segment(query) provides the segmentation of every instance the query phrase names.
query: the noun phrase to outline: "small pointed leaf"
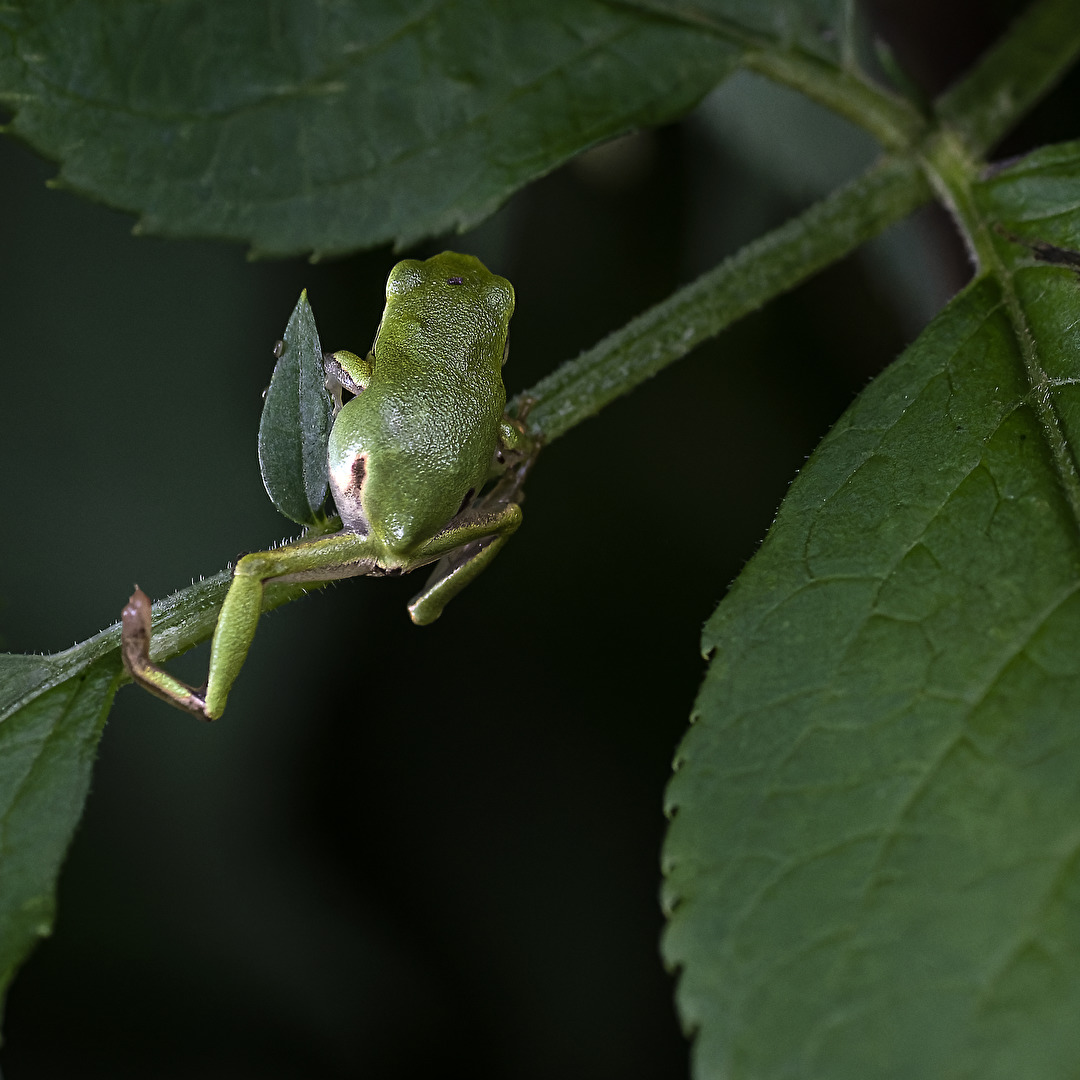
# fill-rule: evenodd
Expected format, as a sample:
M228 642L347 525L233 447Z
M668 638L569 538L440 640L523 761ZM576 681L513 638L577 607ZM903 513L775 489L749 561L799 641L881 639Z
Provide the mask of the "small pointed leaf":
M260 467L265 487L276 508L291 520L304 525L315 524L326 496L328 484L327 447L331 423L331 403L325 387L322 351L314 318L305 290L296 304L284 335L283 346L265 397L258 438Z

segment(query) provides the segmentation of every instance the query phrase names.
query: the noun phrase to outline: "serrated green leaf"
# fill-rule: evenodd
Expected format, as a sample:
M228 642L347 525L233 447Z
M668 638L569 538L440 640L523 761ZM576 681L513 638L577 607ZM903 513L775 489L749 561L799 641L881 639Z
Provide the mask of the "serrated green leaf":
M96 748L120 675L120 662L115 652L59 685L6 714L0 724L0 1007L12 976L38 940L51 932L55 913L55 890L59 869L83 810ZM36 683L49 659L38 657L0 655L0 697L5 705Z
M763 546L705 628L703 647L712 659L667 797L673 818L665 847L666 959L680 970L678 1000L685 1027L695 1033L695 1075L702 1080L895 1077L1072 1078L1080 1061L1080 509L1075 459L1080 411L1080 287L1071 268L1048 263L1009 235L1065 246L1080 238L1080 157L1075 146L1048 149L981 185L976 196L1003 262L949 305L910 350L865 391L819 447L791 490Z
M462 0L359 4L342 0L265 5L241 0L176 0L168 5L135 0L23 0L0 9L0 88L0 101L16 111L10 130L62 165L59 183L140 215L140 230L169 236L214 236L248 240L257 254L336 253L392 241L401 247L421 237L469 226L484 218L519 187L600 140L682 115L738 64L741 46L685 23L601 0ZM820 15L832 2L730 2L711 6L727 13L734 27L775 34L778 49L808 22L821 40Z
M322 349L312 311L304 290L289 320L283 340L283 347L266 394L259 427L258 448L261 473L267 493L278 510L293 521L306 525L316 524L328 490L327 443L331 426L331 404L325 387Z

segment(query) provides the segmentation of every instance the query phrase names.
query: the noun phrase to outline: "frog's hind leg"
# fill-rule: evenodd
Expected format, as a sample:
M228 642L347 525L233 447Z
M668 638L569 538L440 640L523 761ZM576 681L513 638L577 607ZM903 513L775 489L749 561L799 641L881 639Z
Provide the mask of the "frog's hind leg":
M369 574L376 564L369 539L351 532L342 532L266 551L251 553L239 559L214 632L205 702L205 713L208 718L217 718L224 710L227 696L247 656L261 612L265 585L269 582L285 583L306 581L321 582Z
M310 540L304 540L275 549L247 554L238 561L214 630L208 679L205 692L190 687L150 661L151 615L149 598L137 589L122 614L121 649L124 665L135 682L174 705L209 720L218 718L224 710L227 696L247 656L262 609L265 585L269 582L322 582L371 573L378 561L370 538L346 531Z
M436 536L424 549L427 554L441 552L440 558L423 590L409 602L410 616L417 625L432 623L441 615L446 604L487 567L522 521L522 511L516 503L509 503L497 512L468 515Z
M121 614L121 653L124 666L137 684L173 705L207 719L204 690L194 688L176 678L150 660L149 651L152 615L150 598L136 585L135 590Z

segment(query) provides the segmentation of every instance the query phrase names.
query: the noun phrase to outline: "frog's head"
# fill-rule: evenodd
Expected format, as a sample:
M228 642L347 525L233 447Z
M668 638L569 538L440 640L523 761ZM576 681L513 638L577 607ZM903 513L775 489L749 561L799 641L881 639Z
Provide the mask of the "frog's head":
M402 323L410 321L417 326L426 323L438 327L442 335L480 333L492 346L488 351L502 363L506 360L509 325L515 307L515 294L512 284L503 277L492 274L476 256L447 251L426 260L404 260L395 266L388 277L386 289L386 313Z

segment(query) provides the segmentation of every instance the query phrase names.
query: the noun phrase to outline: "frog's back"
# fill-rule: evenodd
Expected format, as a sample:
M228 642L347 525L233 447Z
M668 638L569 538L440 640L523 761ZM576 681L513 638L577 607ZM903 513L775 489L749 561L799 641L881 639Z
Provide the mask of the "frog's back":
M367 388L341 410L331 437L331 460L352 465L347 475L332 476L335 499L346 526L361 531L373 530L389 551L409 552L441 530L457 513L465 500L485 482L494 454L505 400L501 369L515 296L508 281L491 274L473 257L445 253L423 263L408 260L393 268L387 287L387 302L373 351L373 372Z

